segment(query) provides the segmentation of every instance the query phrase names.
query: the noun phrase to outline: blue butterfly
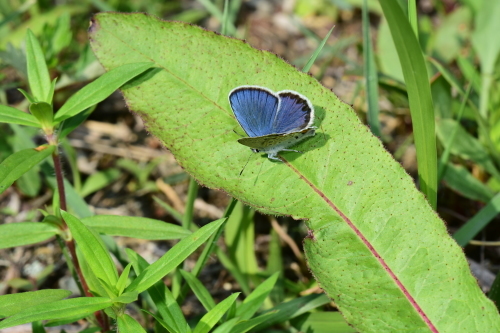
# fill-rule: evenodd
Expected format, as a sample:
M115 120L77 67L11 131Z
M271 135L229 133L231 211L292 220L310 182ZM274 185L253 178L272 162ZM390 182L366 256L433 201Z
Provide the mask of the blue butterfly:
M267 153L269 159L281 161L277 155L280 151L289 151L300 152L295 150L286 149L309 137L314 136L316 127L312 126L314 119L314 108L306 97L294 91L285 90L275 93L266 88L258 86L241 86L232 90L229 94L229 102L238 122L249 137L242 138L237 141L241 144L250 147L254 153L262 152Z

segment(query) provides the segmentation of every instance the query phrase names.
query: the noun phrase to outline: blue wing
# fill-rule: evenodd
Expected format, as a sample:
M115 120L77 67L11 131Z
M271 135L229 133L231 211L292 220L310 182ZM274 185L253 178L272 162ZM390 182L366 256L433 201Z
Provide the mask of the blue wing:
M255 86L242 86L231 91L229 95L229 102L237 120L248 136L253 137L261 136L270 134L274 134L272 125L275 118L276 118L279 101L277 96L267 89Z
M299 131L311 126L314 120L314 110L312 105L307 98L293 91L280 91L278 94L280 100L279 109L274 118L271 129L273 133L287 133Z

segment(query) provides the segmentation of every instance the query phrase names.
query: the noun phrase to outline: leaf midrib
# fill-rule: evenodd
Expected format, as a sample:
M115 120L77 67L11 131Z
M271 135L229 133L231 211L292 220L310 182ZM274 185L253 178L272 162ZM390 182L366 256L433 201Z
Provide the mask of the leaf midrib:
M280 157L281 160L294 172L317 194L318 194L323 201L334 210L355 233L361 240L372 254L376 258L383 268L389 275L390 277L396 284L412 306L417 312L432 332L437 333L438 331L435 326L407 289L381 256L363 234L345 214L318 188L310 181L297 169L284 158Z

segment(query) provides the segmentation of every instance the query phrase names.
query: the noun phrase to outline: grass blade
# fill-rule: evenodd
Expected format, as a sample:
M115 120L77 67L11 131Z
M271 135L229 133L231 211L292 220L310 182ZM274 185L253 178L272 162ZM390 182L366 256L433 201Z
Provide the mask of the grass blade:
M327 34L320 43L309 59L305 66L302 69L303 72L308 73L310 69L321 52L332 32L335 27L332 27Z
M411 27L396 0L379 0L390 29L398 54L400 60L407 89L412 119L415 143L417 151L418 169L421 190L427 198L430 205L435 209L437 200L437 158L433 102L426 67L421 48Z
M464 247L471 240L482 230L486 227L491 220L500 213L500 192L495 197L472 218L455 233L453 237L457 242L460 246Z
M379 119L378 94L378 79L374 55L370 33L370 24L369 20L367 0L363 0L362 14L363 36L363 52L366 86L366 90L368 109L367 116L368 114L368 123L371 130L374 135L381 138L381 131Z

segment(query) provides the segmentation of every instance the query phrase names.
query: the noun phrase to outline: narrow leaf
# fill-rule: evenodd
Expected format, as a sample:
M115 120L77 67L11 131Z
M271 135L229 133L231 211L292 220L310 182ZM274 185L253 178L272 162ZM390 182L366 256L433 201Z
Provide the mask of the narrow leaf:
M490 221L500 213L500 193L499 193L489 201L487 205L480 210L477 214L458 230L453 236L459 245L463 247L471 240L482 230L487 226Z
M192 333L209 333L210 331L217 323L233 304L240 293L234 293L215 306L215 307L202 317L194 329Z
M96 277L101 279L111 286L113 286L117 283L118 277L115 265L108 252L100 240L78 219L67 212L61 211L62 216L70 229L73 236L84 256L86 261Z
M46 320L74 316L78 316L79 314L97 311L108 307L112 305L112 301L109 298L95 297L88 298L84 297L70 299L57 301L46 304L42 304L27 308L25 311L18 313L0 322L0 329L19 325L39 320Z
M262 323L255 328L255 331L261 331L266 328L293 318L318 307L329 303L329 299L323 294L313 294L293 299L293 300L280 304L262 313L259 317L270 313L274 313L268 317L266 321ZM234 329L237 331L238 326Z
M264 302L267 297L274 287L279 276L281 272L276 272L267 279L256 288L252 293L247 296L243 302L237 309L236 316L242 319L249 319L257 312Z
M171 332L187 333L189 330L189 326L179 305L168 288L165 285L163 281L159 281L149 288L148 292L156 306L158 311L165 322L161 323L155 315L155 317L161 324ZM128 255L133 265L136 275L140 275L149 265L142 257L130 249L126 249Z
M146 333L146 332L142 326L134 319L130 316L126 314L117 317L118 331L118 332L123 333Z
M153 63L147 62L140 63L130 63L116 68L106 73L81 89L67 100L65 104L60 108L55 117L55 123L58 123L73 116L102 101L131 79L137 76L153 66Z
M186 271L181 269L180 272L198 299L206 310L210 311L216 306L215 302L211 296L210 293L202 283L192 274Z
M450 153L472 161L479 165L485 170L497 179L500 180L500 173L496 167L488 152L484 147L479 140L475 138L470 134L456 121L452 119L442 119L437 122L436 134L445 147L449 145Z
M174 269L208 239L212 233L216 231L219 226L226 220L224 219L219 219L204 226L194 233L183 239L173 247L164 255L154 263L145 269L132 283L125 291L131 291L136 290L141 292L147 289Z
M117 236L133 237L134 238L156 240L181 239L192 234L189 230L183 228L177 225L161 221L147 218L126 216L106 215L98 215L82 219L82 223L92 228L98 232L110 235Z
M340 312L310 312L295 318L290 321L293 327L302 332L332 332L353 333L357 333L357 330L347 324L345 320Z
M51 83L47 66L44 54L38 41L34 34L28 29L26 37L26 54L28 77L30 88L33 96L40 102L49 102L49 94L51 87Z
M124 269L117 282L116 286L117 292L118 290L118 295L121 295L126 286L126 284L128 281L128 276L132 265L130 262Z
M363 0L362 16L363 20L362 22L363 28L363 48L364 72L366 83L366 94L368 110L368 122L371 130L374 135L380 138L381 136L381 128L379 118L378 91L378 78L370 32L370 22L368 12L368 7L367 0Z
M3 105L0 105L0 122L17 124L22 125L41 128L41 125L33 115L24 112L15 108Z
M305 66L303 67L302 71L306 73L309 72L310 69L318 57L327 41L333 31L333 29L336 27L332 27L320 43L309 59Z
M486 203L493 198L494 192L486 185L472 175L465 167L448 163L445 167L443 180L449 188L459 193L463 196L472 200L479 201Z
M71 295L71 291L61 289L57 290L46 289L37 291L20 293L4 295L0 296L0 318L11 316L28 308L34 306L41 304L51 303L55 301L61 300Z
M434 132L434 111L431 92L426 67L421 49L416 36L396 0L379 0L390 29L400 60L407 89L412 120L414 138L417 152L418 170L421 190L425 195L431 206L435 209L437 198L437 159L436 144Z
M0 249L34 244L48 239L59 233L59 229L52 224L39 222L38 223L32 222L21 222L17 223L9 223L0 225Z
M54 151L55 146L41 146L34 149L27 149L16 152L5 159L0 165L0 193L4 192L9 187L26 172L42 161Z
M83 197L87 197L86 196L95 192L109 185L119 178L122 174L122 172L115 168L109 168L102 171L96 172L89 176L84 184L79 194ZM74 117L69 120L74 118Z

